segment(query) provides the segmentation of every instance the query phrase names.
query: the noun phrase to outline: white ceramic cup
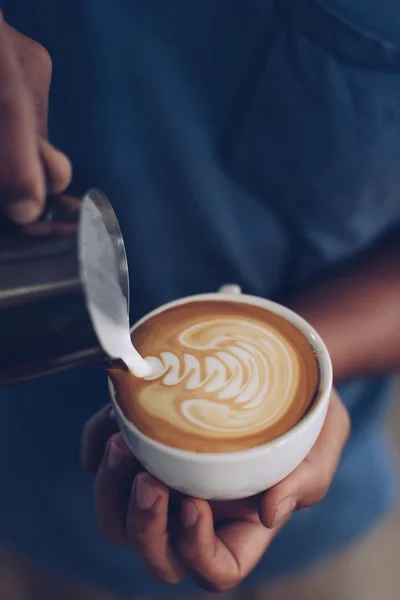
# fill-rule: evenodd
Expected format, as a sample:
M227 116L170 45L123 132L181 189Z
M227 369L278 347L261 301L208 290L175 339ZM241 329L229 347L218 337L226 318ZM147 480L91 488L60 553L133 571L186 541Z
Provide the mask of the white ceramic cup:
M232 500L251 496L261 492L275 485L286 477L300 464L310 451L321 431L327 412L332 386L332 366L327 348L318 334L305 320L287 308L268 300L257 297L241 294L239 286L224 286L219 292L188 297L164 305L147 315L134 326L133 330L154 316L170 308L193 302L222 301L228 300L264 308L285 318L303 333L313 347L319 364L320 374L320 383L316 399L308 412L293 428L273 441L245 450L227 453L197 453L173 448L153 440L141 432L134 424L127 420L116 402L114 390L111 381L109 383L112 403L120 430L129 448L146 470L169 487L187 495L200 498L218 500Z

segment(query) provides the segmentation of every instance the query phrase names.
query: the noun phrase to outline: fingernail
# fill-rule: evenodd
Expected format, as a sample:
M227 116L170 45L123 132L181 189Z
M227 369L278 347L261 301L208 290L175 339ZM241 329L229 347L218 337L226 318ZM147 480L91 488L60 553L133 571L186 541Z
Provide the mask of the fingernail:
M6 204L4 210L8 217L16 223L21 225L30 223L39 217L41 212L40 208L38 204L32 200L27 198L28 199L22 199L12 202Z
M295 509L296 505L296 501L293 497L289 497L280 501L276 509L274 517L271 528L274 528L282 524L291 514Z
M182 505L181 514L181 519L182 525L186 530L194 526L198 520L199 516L199 512L194 502L190 501L184 501Z
M136 493L136 502L140 510L150 510L154 505L157 499L157 495L153 487L140 476L135 479Z
M112 471L118 471L120 468L123 461L125 457L124 453L120 450L116 444L112 442L109 444L109 448L108 452L107 461L108 468Z

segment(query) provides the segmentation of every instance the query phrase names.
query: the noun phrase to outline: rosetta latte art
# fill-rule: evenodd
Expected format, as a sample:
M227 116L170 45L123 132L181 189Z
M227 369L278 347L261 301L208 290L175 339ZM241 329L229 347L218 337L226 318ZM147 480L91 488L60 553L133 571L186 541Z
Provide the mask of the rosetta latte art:
M250 448L274 439L295 425L304 414L313 398L318 384L318 366L311 346L301 333L285 319L262 308L241 303L215 301L186 303L161 312L139 326L133 333L133 344L152 366L152 375L144 379L138 379L119 369L113 375L119 403L128 419L148 436L169 446L199 452L227 452Z
M178 354L170 351L162 352L159 357L146 356L152 367L152 374L146 381L159 381L162 386L176 389L177 394L184 397L178 405L180 416L196 427L217 432L247 432L267 426L281 416L291 402L294 374L296 370L295 358L277 332L252 323L241 323L236 320L219 318L190 326L181 333L176 344L182 352Z

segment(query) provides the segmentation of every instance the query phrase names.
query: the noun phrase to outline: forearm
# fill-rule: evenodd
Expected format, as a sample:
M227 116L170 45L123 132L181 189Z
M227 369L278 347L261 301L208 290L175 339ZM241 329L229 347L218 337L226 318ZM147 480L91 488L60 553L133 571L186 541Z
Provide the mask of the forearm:
M393 242L350 268L290 300L288 305L310 322L323 338L331 355L336 382L358 375L388 373L400 370L400 243Z

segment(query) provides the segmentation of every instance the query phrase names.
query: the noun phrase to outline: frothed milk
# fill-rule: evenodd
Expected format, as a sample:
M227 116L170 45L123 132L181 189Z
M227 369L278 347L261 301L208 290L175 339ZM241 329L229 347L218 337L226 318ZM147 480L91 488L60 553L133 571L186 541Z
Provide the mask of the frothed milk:
M225 301L197 301L167 309L144 322L133 334L133 344L141 355L151 364L152 374L144 379L137 379L127 372L116 370L111 373L116 390L117 401L128 419L149 437L172 447L199 452L229 452L253 447L272 440L290 429L301 419L315 397L319 382L318 363L310 344L300 331L282 317L264 309L244 303Z
M132 373L138 377L142 377L151 373L151 367L140 355L132 345L131 341L127 299L124 295L121 285L119 274L121 266L117 257L113 242L107 230L102 213L88 195L84 201L82 208L82 218L80 228L80 261L82 273L85 283L85 291L88 310L99 341L101 345L111 359L121 359Z

